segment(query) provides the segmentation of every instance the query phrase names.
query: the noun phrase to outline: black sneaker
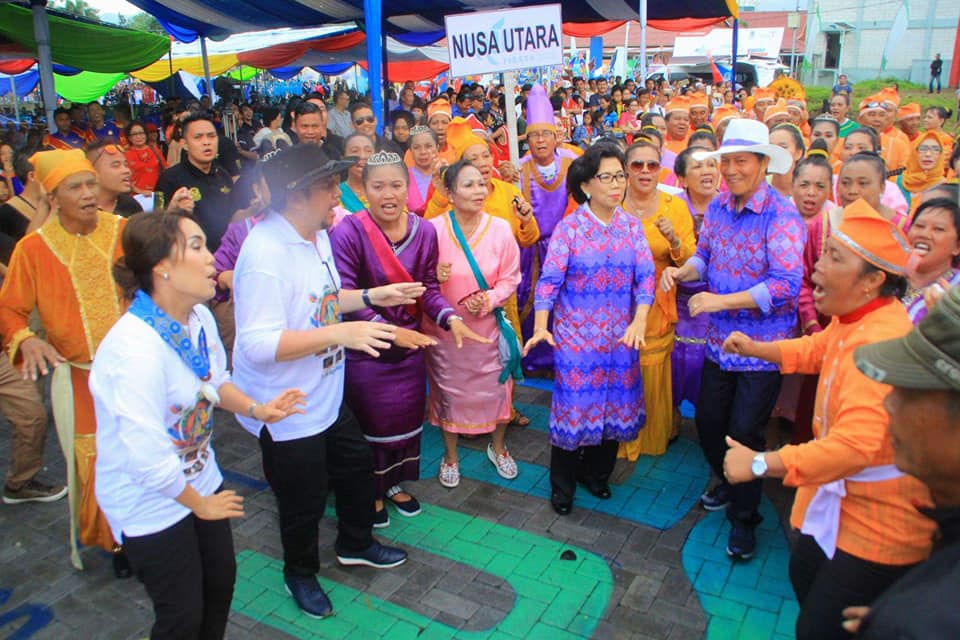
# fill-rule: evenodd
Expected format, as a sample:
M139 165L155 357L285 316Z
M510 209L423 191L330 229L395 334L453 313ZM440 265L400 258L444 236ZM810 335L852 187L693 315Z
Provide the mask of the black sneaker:
M68 491L65 486L52 486L32 478L22 487L16 491L12 490L8 487L4 487L2 498L3 503L8 504L17 504L31 502L38 502L47 503L56 501L61 499L67 495Z
M422 510L421 506L418 500L398 485L388 489L385 496L396 509L399 514L406 517L413 517L419 515ZM406 501L398 501L393 498L400 493L404 493L410 498Z
M291 595L299 607L306 615L316 618L324 618L330 616L333 612L332 604L320 585L315 576L305 576L285 575L284 579L287 592Z
M385 546L375 542L363 552L348 552L336 551L336 558L339 564L347 566L367 566L380 569L392 568L404 563L407 559L407 552L398 548Z
M731 558L743 560L747 560L753 557L756 546L756 536L753 528L738 526L734 525L729 536L726 552Z
M385 506L378 511L375 511L375 514L373 524L373 528L379 529L388 527L390 523L389 515Z
M704 493L700 498L700 503L703 508L708 511L716 511L724 509L730 504L730 486L724 483L716 486L712 489Z

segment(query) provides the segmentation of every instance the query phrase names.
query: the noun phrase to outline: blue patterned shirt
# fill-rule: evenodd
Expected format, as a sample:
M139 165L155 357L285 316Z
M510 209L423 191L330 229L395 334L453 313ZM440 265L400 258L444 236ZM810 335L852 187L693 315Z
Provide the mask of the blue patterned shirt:
M795 206L765 182L738 213L734 208L734 196L729 192L721 193L708 205L696 253L690 260L702 280L706 280L710 292L721 295L748 291L759 308L721 311L710 314L710 322L707 334L707 357L726 371L750 371L777 370L777 366L758 359L724 353L721 347L725 338L733 331L740 331L757 341L775 341L796 337L798 333L798 299L803 273L803 251L806 239L806 227Z

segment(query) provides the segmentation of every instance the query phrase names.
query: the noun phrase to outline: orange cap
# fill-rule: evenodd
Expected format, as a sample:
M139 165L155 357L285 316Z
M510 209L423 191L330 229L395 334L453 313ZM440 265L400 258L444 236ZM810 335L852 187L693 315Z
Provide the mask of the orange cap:
M704 93L696 92L697 93L688 94L689 104L689 109L700 108L709 109L708 97Z
M901 99L900 101L900 96L896 88L892 87L885 87L877 94L877 96L881 102L888 103L899 109Z
M909 247L908 239L897 226L882 216L861 198L844 208L843 217L839 226L832 233L833 237L842 243L867 262L885 271L900 275L904 273L907 262Z
M754 96L747 96L744 101L744 112L753 112L756 100Z
M690 101L688 97L684 96L677 96L668 102L665 107L665 112L667 115L673 112L680 112L689 113L690 105Z
M802 113L805 108L805 103L803 100L795 99L787 99L787 109L794 109Z
M711 121L715 126L728 119L740 117L740 114L734 106L729 104L724 104L715 108L713 112Z
M883 110L883 101L879 94L875 94L865 98L865 99L860 102L859 107L859 113L861 114L873 110Z
M434 115L438 115L442 114L447 116L449 119L452 115L452 111L450 103L446 98L440 98L430 103L427 107L427 119L428 123L432 119Z
M63 180L71 175L82 172L97 173L82 149L72 149L70 150L54 150L35 153L28 159L34 169L36 177L48 193L53 191Z
M453 150L457 159L461 159L465 151L470 147L476 145L482 145L486 146L486 141L474 133L471 124L469 120L461 117L456 117L451 120L446 132L446 140L448 144Z
M760 87L762 88L757 88L753 95L755 102L759 102L762 100L768 100L773 102L777 99L775 90L771 88L767 87Z
M914 116L919 117L921 116L921 109L918 103L908 103L899 108L898 115L898 119L903 119Z
M780 99L774 105L767 108L764 113L763 119L764 123L768 122L772 117L779 115L789 116L789 111L785 99Z

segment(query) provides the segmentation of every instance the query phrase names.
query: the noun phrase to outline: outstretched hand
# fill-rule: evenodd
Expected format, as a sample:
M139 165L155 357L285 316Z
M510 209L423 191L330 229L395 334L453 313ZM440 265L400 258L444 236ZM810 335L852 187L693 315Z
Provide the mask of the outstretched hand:
M454 338L458 349L462 348L464 339L466 339L483 344L489 344L493 341L483 337L476 333L465 324L462 320L454 319L449 324L450 330Z
M556 348L556 343L551 333L546 329L535 329L534 333L524 346L522 356L526 356L538 343L545 342L552 347Z
M254 412L254 418L260 422L267 424L272 424L294 414L304 414L305 412L301 407L305 406L305 401L306 395L298 389L287 389L268 402L257 406Z
M415 303L417 298L423 295L426 290L425 286L419 282L411 283L394 283L374 288L369 290L369 295L371 303L376 306L384 307L397 306Z

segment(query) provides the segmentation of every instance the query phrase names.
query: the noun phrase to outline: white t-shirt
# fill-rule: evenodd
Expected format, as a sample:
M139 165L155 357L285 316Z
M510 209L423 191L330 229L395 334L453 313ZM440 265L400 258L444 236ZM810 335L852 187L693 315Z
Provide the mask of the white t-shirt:
M318 434L330 427L337 420L343 396L344 376L344 349L338 345L313 355L290 361L277 362L276 355L281 333L288 330L305 331L341 322L338 298L340 283L327 233L323 231L317 233L315 242L306 241L282 215L271 211L250 233L243 244L235 267L233 291L237 332L233 356L235 383L258 402L267 402L285 389L298 388L306 394L305 413L291 415L280 422L267 427L274 441L294 440ZM263 423L237 413L238 422L251 434L258 436Z
M188 515L191 511L176 501L188 483L202 496L212 495L223 481L212 447L213 405L199 393L202 381L156 331L136 316L126 312L109 331L96 352L89 381L97 419L96 497L116 540L122 541L122 535L139 536L155 533L170 527ZM197 305L191 314L189 328L194 345L203 326L210 356L211 382L216 389L230 380L225 354L213 316L206 306Z

